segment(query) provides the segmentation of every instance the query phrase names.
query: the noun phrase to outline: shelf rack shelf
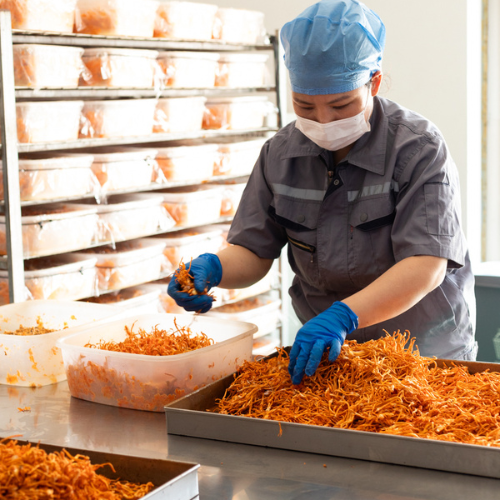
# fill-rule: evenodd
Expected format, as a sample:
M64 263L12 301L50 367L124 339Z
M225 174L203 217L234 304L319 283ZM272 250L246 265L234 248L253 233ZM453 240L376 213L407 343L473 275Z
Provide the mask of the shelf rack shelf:
M255 129L219 131L215 130L213 131L205 130L200 132L188 133L172 133L164 134L158 133L145 136L108 138L99 138L79 139L75 141L44 143L17 144L17 150L20 153L25 153L90 148L107 146L126 145L153 143L166 143L188 139L214 139L226 137L241 136L256 136L270 132L274 132L278 129L274 127L267 127Z
M37 31L32 31L12 30L12 39L13 43L22 44L47 44L84 47L113 47L143 49L163 50L167 51L172 50L225 52L243 52L253 50L273 50L273 37L269 37L264 44L252 45L236 45L220 42L215 40L208 41L173 40L158 38L150 38L128 37L108 36L81 34L66 34Z
M42 99L57 99L90 98L94 99L113 98L149 98L172 97L180 97L203 96L207 97L240 95L252 93L275 93L276 87L242 88L236 89L222 88L224 87L209 89L167 89L163 88L159 89L127 89L96 87L81 87L73 89L36 89L16 87L15 92L16 99L27 99L31 100Z

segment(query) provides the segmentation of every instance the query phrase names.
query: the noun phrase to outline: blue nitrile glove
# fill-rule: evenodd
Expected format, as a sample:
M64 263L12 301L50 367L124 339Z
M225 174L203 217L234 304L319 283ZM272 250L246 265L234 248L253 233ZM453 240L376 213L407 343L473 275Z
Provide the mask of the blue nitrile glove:
M346 336L358 327L358 318L352 310L343 302L335 302L334 304L314 318L305 323L298 332L290 353L289 370L293 385L300 384L304 375L312 376L320 364L323 353L329 347L329 359L331 363L337 359Z
M198 293L202 293L206 290L208 292L213 287L218 285L222 278L222 266L219 259L216 254L205 253L196 258L191 261L190 269L190 273L193 277L194 287ZM213 301L212 297L205 295L190 295L186 292L182 292L179 285L173 276L168 287L168 294L174 299L177 304L186 310L204 313L208 312L212 306Z

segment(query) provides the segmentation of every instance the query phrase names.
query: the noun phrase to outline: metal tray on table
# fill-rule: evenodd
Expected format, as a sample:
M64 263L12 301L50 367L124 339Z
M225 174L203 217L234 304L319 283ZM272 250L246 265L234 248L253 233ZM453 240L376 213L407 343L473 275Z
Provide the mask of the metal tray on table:
M144 458L79 449L58 446L39 443L31 443L33 447L37 445L48 453L60 451L64 448L73 456L79 454L88 456L93 464L100 464L111 463L115 469L115 473L108 467L100 468L97 473L111 479L118 479L138 483L152 482L156 488L140 500L199 500L199 495L197 471L200 465L191 463L166 460ZM15 440L21 445L29 444L27 441Z
M275 448L378 462L496 478L500 478L500 448L367 432L284 422L220 414L206 411L215 406L215 401L222 396L235 378L231 375L173 402L165 407L168 434L179 435ZM487 370L500 372L500 364L462 361L452 361L456 364L467 366L472 374ZM439 366L448 360L437 360ZM273 358L274 354L263 359Z

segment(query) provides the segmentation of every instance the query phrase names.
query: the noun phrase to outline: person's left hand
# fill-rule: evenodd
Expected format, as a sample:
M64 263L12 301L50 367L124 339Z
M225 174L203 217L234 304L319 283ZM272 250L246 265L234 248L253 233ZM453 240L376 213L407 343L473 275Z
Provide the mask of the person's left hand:
M320 363L324 351L329 348L329 359L331 363L337 359L346 336L358 327L358 317L344 302L335 302L332 306L304 324L298 332L290 353L288 370L292 379L292 383L296 385L302 381L304 373L308 376L313 376Z

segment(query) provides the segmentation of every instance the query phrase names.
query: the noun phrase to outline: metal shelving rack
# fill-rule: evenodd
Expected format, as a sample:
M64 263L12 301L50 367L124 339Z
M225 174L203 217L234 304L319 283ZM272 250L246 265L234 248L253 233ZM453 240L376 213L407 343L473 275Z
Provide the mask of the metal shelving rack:
M155 143L167 143L181 139L214 139L233 136L261 136L282 126L283 95L281 73L283 69L278 36L269 36L269 43L258 45L234 45L217 42L178 41L149 38L127 38L108 36L17 31L11 29L10 11L0 11L0 119L3 179L4 183L4 202L0 202L4 209L6 222L6 239L7 257L0 257L0 265L8 270L9 280L9 297L11 302L24 301L24 261L22 243L21 207L46 203L50 201L66 201L83 198L62 197L53 200L35 201L21 201L20 197L18 157L19 153L78 149L91 147ZM114 89L110 88L36 89L15 87L12 44L36 44L87 47L105 47L166 50L230 52L259 51L273 51L276 85L268 87L241 89L171 89ZM202 96L237 96L251 93L271 93L275 95L278 112L277 127L230 131L207 131L185 134L153 134L142 137L128 137L109 139L80 139L72 142L21 144L17 143L16 109L16 99L43 100L143 98ZM115 193L143 192L199 183L192 181L163 184L155 184L134 190L119 191ZM231 176L217 176L217 180L227 179ZM174 228L169 231L175 231L181 228Z

